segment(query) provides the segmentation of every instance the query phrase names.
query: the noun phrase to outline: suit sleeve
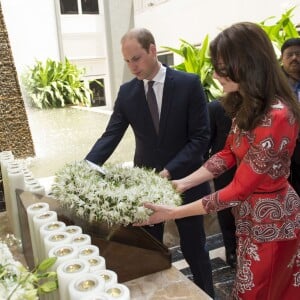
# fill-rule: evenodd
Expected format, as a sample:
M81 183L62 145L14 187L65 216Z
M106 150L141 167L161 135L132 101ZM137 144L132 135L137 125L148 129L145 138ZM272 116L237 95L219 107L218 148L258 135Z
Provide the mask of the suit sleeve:
M177 174L181 172L178 170L186 169L193 161L198 161L202 162L204 157L208 150L209 141L210 137L210 129L207 105L206 97L203 90L198 77L192 77L193 80L189 90L189 94L186 101L188 101L187 118L187 130L186 143L184 146L177 154L165 167L170 173L173 179L173 173ZM199 163L197 167L200 167Z
M212 152L213 149L216 142L217 131L216 118L216 109L217 107L215 102L209 102L207 106L208 108L209 115L210 129L210 140L208 148L208 150L205 156L205 160L206 160L211 156Z
M96 142L90 151L85 158L86 159L94 163L102 165L110 156L118 145L127 129L129 125L128 121L122 112L121 102L118 95L118 97L115 103L114 109L108 124L105 131L102 135Z

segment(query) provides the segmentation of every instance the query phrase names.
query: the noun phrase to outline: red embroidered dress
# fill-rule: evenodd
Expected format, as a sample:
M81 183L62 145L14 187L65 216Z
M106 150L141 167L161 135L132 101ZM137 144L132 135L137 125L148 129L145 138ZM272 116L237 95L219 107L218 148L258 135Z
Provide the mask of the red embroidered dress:
M209 159L204 166L216 177L236 164L238 168L232 182L224 188L202 199L207 212L214 212L226 207L232 206L236 224L238 263L235 283L232 295L233 299L282 300L300 299L300 201L299 197L287 181L289 174L290 158L293 152L299 128L294 118L285 105L278 101L272 108L260 125L251 131L243 131L239 129L234 121L224 149Z

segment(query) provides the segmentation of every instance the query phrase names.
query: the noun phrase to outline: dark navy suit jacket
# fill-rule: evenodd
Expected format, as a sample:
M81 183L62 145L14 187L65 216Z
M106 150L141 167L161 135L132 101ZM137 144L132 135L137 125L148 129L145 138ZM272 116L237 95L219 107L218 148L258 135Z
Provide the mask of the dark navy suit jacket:
M224 148L227 137L230 131L232 122L230 118L226 114L224 109L221 104L219 100L215 100L208 103L208 107L210 122L211 133L210 144L210 150L208 155L209 157L218 152ZM224 187L229 184L232 180L236 170L236 167L233 167L218 177L214 179L215 189L218 190Z
M172 179L179 179L189 174L199 168L203 162L203 158L209 143L209 122L205 95L201 85L199 79L196 75L174 70L167 67L166 76L164 86L159 128L159 135L156 134L146 99L143 81L135 78L121 86L115 103L114 110L107 127L105 131L85 158L100 165L104 163L113 152L119 143L129 125L133 128L136 144L134 159L134 165L153 168L158 172L165 168L170 172ZM186 198L187 202L194 200L199 196L200 189L196 187L186 193Z

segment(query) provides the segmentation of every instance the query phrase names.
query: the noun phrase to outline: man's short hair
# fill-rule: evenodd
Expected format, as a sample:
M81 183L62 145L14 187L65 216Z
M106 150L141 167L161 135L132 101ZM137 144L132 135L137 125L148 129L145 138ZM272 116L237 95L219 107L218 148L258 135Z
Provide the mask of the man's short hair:
M283 44L281 48L281 54L283 54L284 50L292 46L300 46L300 38L291 38L287 40L286 40Z

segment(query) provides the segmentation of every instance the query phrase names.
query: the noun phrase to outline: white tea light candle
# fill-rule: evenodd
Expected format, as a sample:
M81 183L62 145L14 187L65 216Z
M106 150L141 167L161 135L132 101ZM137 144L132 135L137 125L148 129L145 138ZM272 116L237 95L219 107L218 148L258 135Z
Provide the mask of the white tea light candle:
M78 235L82 234L82 228L80 226L74 225L68 225L67 227L66 225L65 231L69 233L72 237L74 237Z
M38 249L37 242L35 238L35 236L33 224L33 217L36 215L49 211L49 204L45 202L39 202L29 205L26 210L27 211L27 215L29 228L31 242L33 253L34 261L34 265L36 266L38 262Z
M106 270L99 270L92 273L95 274L97 276L104 278L105 282L105 289L106 289L117 283L118 281L117 273L111 270L110 270L104 269Z
M0 164L2 176L3 185L4 191L4 195L6 207L7 215L10 230L11 228L11 231L13 227L12 210L10 198L9 183L7 171L7 168L8 164L13 162L14 161L14 157L11 151L4 151L0 153Z
M100 256L93 256L95 257L87 258L86 260L88 261L89 265L89 272L93 273L99 270L105 270L106 268L106 262L104 257ZM85 259L83 256L82 258L84 258Z
M57 213L54 211L48 211L43 213L35 215L33 218L33 225L35 238L37 247L38 257L38 263L40 263L42 259L43 253L42 254L42 249L40 237L40 230L39 230L41 226L47 223L57 221Z
M57 245L51 248L48 254L48 257L56 257L57 259L55 263L51 268L51 271L56 271L57 268L61 263L66 261L72 259L78 258L78 248L73 244L65 244L61 245Z
M110 299L119 300L130 300L130 291L128 287L123 284L117 283L106 289L105 288L105 292L112 298Z
M96 296L100 293L104 291L104 287L105 283L103 278L97 277L96 275L92 274L85 274L77 278L73 279L69 284L68 288L69 290L69 294L70 300L81 300L88 296Z
M98 247L94 245L82 245L84 246L79 246L79 253L78 257L81 258L87 259L90 258L97 256L99 256L100 252Z
M48 235L53 233L58 232L64 231L64 230L66 226L64 222L59 221L55 221L53 222L49 222L45 224L42 225L39 230L40 232L41 249L42 253L42 260L46 259L48 256L48 252L50 251L46 251L45 246L45 239Z
M44 242L44 246L45 252L48 256L50 249L58 245L70 244L71 238L68 233L64 232L60 231L62 232L55 232L50 234L45 237Z
M73 243L79 247L79 246L90 245L91 243L91 239L90 235L86 234L82 234L84 233L77 235L73 237L71 243Z
M68 286L72 279L77 278L75 277L79 278L84 274L88 273L89 268L88 264L85 260L81 259L71 259L60 264L57 269L57 274L59 291L60 299L63 300L70 300L69 296L68 287Z
M24 177L23 173L21 169L18 165L14 165L9 164L7 168L7 172L9 188L10 197L11 211L11 215L13 228L13 232L17 238L21 239L21 230L20 226L18 209L17 202L16 189L19 189L24 190L25 185L24 182Z

